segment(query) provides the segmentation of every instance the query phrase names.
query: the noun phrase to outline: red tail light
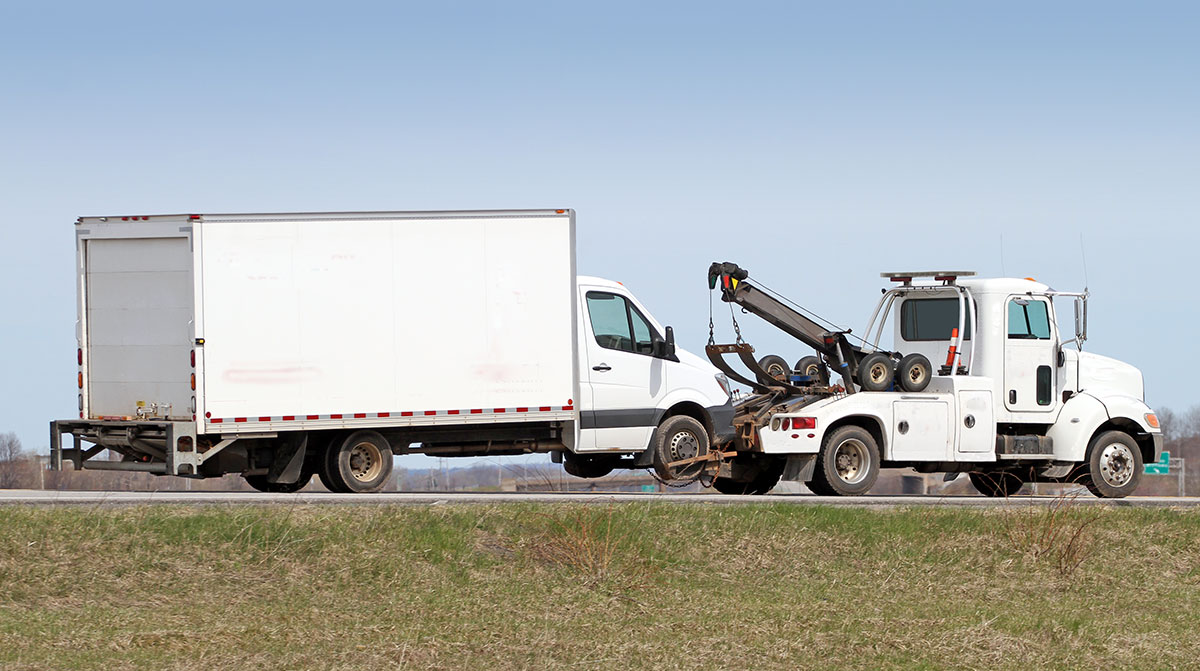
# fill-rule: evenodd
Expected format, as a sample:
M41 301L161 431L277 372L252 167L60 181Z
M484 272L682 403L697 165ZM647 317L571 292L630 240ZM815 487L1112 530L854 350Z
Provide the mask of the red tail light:
M798 417L793 419L792 426L795 430L807 429L811 430L816 428L816 419L812 417Z
M195 350L191 350L190 355L190 363L193 368L196 366L196 357Z
M83 355L82 348L78 348L77 351L77 361L79 366L82 366L83 362Z
M786 418L786 417L782 419L781 430L786 431L790 429L791 423L791 418Z

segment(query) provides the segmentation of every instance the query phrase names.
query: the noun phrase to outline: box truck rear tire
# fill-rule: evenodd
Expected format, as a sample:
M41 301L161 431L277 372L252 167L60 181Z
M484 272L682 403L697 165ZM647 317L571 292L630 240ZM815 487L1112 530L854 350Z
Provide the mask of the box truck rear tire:
M392 452L388 441L375 431L359 431L349 435L343 440L332 443L328 449L321 478L331 490L348 493L363 493L380 491L386 484L392 471Z

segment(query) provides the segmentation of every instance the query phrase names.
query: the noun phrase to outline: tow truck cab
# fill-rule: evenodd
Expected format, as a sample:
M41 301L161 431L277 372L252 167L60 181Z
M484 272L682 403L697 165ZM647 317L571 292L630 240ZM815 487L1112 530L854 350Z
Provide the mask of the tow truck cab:
M1063 481L1074 477L1104 496L1125 496L1135 487L1144 463L1158 460L1163 439L1155 414L1145 403L1141 371L1128 364L1079 349L1086 338L1087 293L1058 292L1032 279L986 279L940 275L934 284L913 282L920 273L884 274L901 285L886 290L865 332L870 346L878 350L889 316L895 354L921 354L936 364L946 361L924 390L865 392L793 400L785 412L776 413L760 427L761 451L766 454L813 455L790 462L787 475L802 481L812 477L816 468L840 456L829 444L843 427L858 427L873 439L881 467L912 467L925 472L972 472L973 483L986 473L1006 479L1002 494L1028 481ZM1056 317L1055 298L1075 300L1075 337L1062 338ZM871 456L869 446L854 444L852 452L862 452L850 479L866 473Z

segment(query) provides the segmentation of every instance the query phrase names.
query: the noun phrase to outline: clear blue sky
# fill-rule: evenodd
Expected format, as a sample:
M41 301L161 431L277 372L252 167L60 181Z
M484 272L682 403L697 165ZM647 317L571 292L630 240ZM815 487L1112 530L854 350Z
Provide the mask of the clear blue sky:
M954 266L992 275L1006 274L1035 277L1063 290L1083 287L1079 234L1085 238L1093 305L1089 349L1126 360L1144 369L1150 404L1186 409L1200 400L1190 382L1190 343L1200 326L1192 287L1200 238L1200 14L1193 3L855 3L629 3L163 3L8 3L0 10L0 431L16 431L26 447L45 450L48 420L75 416L73 221L79 215L179 212L565 207L578 210L580 271L626 282L662 321L674 325L682 346L699 352L707 336L706 268L712 260L732 260L814 310L861 330L878 295L880 270ZM744 330L763 353L803 354L784 337L747 316Z

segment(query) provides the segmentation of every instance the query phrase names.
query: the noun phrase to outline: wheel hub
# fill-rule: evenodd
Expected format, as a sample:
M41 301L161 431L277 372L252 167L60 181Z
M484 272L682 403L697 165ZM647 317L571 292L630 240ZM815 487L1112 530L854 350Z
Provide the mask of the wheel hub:
M365 442L354 446L350 451L349 460L349 465L351 473L356 480L363 481L370 481L377 476L382 467L382 456L377 447L370 443Z
M1130 481L1134 474L1135 459L1129 447L1120 443L1113 443L1104 448L1100 457L1100 473L1106 483L1111 486L1119 488L1125 486Z
M834 454L834 466L839 478L848 484L853 484L862 480L866 475L869 469L869 458L865 446L858 440L847 440L837 447Z

